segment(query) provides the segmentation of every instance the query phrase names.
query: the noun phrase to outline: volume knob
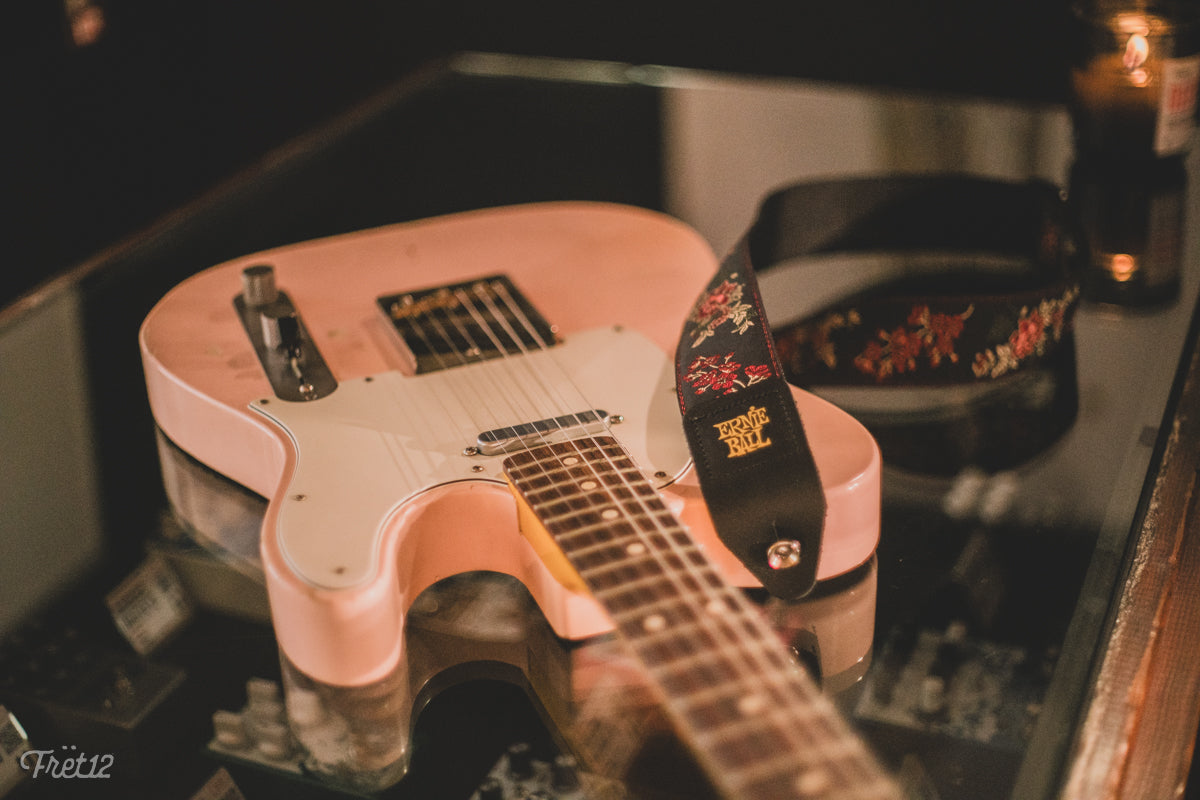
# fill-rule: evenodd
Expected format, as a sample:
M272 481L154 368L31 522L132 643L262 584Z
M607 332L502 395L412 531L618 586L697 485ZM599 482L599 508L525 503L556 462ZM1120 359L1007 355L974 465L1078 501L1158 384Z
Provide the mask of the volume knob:
M243 297L247 306L251 308L261 308L274 302L278 296L278 290L276 285L274 269L271 265L260 264L245 268L241 274L243 293Z

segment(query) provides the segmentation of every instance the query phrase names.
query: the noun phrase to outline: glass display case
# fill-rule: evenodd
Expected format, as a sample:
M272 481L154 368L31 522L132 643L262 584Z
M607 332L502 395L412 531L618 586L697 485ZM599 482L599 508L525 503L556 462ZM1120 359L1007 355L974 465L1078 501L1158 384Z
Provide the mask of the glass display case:
M262 498L234 491L156 438L138 355L137 327L167 290L203 268L276 245L471 209L548 200L607 201L663 211L690 225L722 256L750 225L764 196L787 184L904 175L970 176L1008 185L1039 181L1058 187L1079 223L1081 286L1065 355L1038 375L987 395L934 386L881 396L845 387L812 390L861 417L883 445L881 538L875 558L849 580L819 588L803 608L765 604L780 629L825 640L794 646L820 678L842 714L913 798L1167 797L1185 783L1200 710L1194 661L1200 605L1194 580L1200 546L1194 496L1198 449L1195 308L1200 285L1200 209L1190 185L1196 154L1117 173L1075 158L1070 118L1063 107L641 66L466 53L416 72L354 111L310 132L151 227L1 310L0 451L4 452L0 630L8 635L0 663L17 664L48 625L74 625L109 651L127 646L111 636L103 596L150 551L166 555L190 580L197 617L146 662L185 674L169 714L187 733L160 759L172 775L145 768L137 777L186 798L223 765L249 798L283 784L318 797L327 790L304 774L206 751L212 712L231 707L246 679L280 676L256 570L255 518ZM474 586L447 584L415 606L408 625L425 630L428 669L414 697L419 716L411 774L381 794L388 797L481 797L479 786L512 739L525 737L548 762L568 746L551 725L555 705L585 704L562 696L561 670L604 672L602 644L564 644L531 621L512 629L510 615L535 614L521 590L491 577ZM238 534L215 544L169 514L170 477L181 470L231 501ZM763 279L769 308L797 316L818 312L837 297L837 261L788 292ZM9 710L86 704L15 666L0 695ZM839 636L813 623L867 603L870 644L846 664L830 667ZM493 604L476 615L501 632L473 650L462 630L452 643L436 612L454 599ZM485 661L477 682L439 694L439 652L451 662ZM49 784L26 777L13 796L37 796ZM496 688L496 678L512 678L535 697ZM58 621L28 620L53 601Z

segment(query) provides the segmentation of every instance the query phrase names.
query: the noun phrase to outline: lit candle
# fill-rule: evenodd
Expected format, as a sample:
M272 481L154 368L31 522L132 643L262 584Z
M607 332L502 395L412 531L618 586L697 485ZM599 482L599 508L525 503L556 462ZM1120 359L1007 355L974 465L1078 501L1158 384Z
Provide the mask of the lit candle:
M1156 14L1130 11L1088 21L1090 45L1087 57L1071 71L1077 146L1085 153L1128 158L1171 156L1186 151L1191 142L1198 80L1200 76L1200 55L1179 56L1176 24Z

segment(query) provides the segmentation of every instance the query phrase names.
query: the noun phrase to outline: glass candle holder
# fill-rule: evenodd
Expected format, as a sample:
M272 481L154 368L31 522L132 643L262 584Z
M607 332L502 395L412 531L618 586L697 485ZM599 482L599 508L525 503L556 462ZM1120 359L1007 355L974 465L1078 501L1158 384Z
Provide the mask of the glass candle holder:
M1179 298L1184 241L1187 175L1180 159L1160 159L1154 163L1141 165L1079 161L1072 167L1069 192L1088 245L1090 263L1083 277L1084 296L1090 301L1111 305L1155 310L1173 304Z
M1071 69L1071 108L1078 154L1117 159L1153 159L1182 155L1191 147L1195 125L1197 87L1200 82L1200 48L1197 44L1197 21L1194 5L1185 13L1184 6L1128 3L1120 5L1102 2L1074 7L1080 44Z

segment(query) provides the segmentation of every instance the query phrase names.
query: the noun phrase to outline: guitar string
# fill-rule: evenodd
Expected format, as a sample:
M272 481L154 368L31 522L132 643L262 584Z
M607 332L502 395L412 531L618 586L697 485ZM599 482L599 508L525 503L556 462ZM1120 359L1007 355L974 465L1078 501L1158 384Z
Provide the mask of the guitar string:
M695 616L701 627L707 631L714 641L719 643L723 640L734 645L733 651L746 661L757 662L758 672L763 675L773 675L780 671L779 665L770 662L769 658L759 658L756 647L752 658L746 653L744 647L737 647L738 636L721 623L730 624L728 620L714 620L702 610ZM676 557L694 577L698 586L711 591L706 582L695 576L704 574L703 569L692 564L691 559L679 554L679 547L667 529L663 528L656 517L646 505L645 501L638 493L631 490L631 494L646 516L654 521L656 530L676 553ZM500 294L506 307L522 325L544 353L549 349L547 344L525 314L501 285L492 288ZM509 337L525 355L531 354L520 335L509 326L506 318L495 307L489 294L477 285L476 293L479 300L487 306L491 319L499 322ZM506 360L511 357L483 314L467 299L464 305L476 323L493 341L501 358ZM739 594L739 598L746 607L734 609L744 616L762 624L753 625L756 635L769 641L778 642L777 634L767 626L755 609ZM556 360L551 357L550 361L557 367L565 380L552 381L540 374L536 375L537 380L546 391L546 396L550 395L550 387L568 385L581 399L585 396L575 383L571 381ZM678 571L663 563L666 555L658 553L656 548L651 548L650 552L655 554L663 573L682 597L695 593L680 582L676 577ZM786 675L780 674L777 680L772 681L785 697L790 692L796 692L797 688L792 681L788 681ZM803 699L813 702L820 692L813 687L801 686ZM600 481L606 488L606 493L615 505L621 507L621 502L611 491L607 491L607 485ZM577 438L575 441L589 441L595 446L600 448L593 435ZM780 652L777 657L786 659L784 663L790 665L790 657L780 645ZM705 568L716 574L714 565L705 557ZM737 592L735 587L723 587L721 594ZM529 367L529 360L518 360L520 367ZM791 726L780 724L784 732L791 732ZM610 457L605 454L611 468L617 470ZM562 406L561 410L568 413L572 411L569 406ZM546 419L553 419L554 414L548 414ZM604 450L601 448L597 451L604 455ZM544 435L538 434L539 438L546 439ZM585 401L580 408L588 406ZM786 708L782 716L787 717ZM790 666L794 669L800 669L794 665ZM729 648L722 647L723 652Z
M761 620L761 614L756 613L756 609L749 607L747 603L743 603L745 608L739 609L747 619L752 619L756 622L760 623L757 632L759 637L765 641L777 641L775 632L765 625L765 621ZM679 547L675 545L674 538L661 526L656 524L656 526L663 535L663 539L676 551L675 555L683 565L694 573L703 575L703 571L698 567L694 567L687 558L679 555ZM511 311L520 319L533 338L538 341L544 348L546 343L541 341L536 331L516 306L510 299L506 298L506 303ZM518 336L509 327L503 315L499 314L493 307L489 308L490 314L490 319L499 320L514 341L520 341ZM725 627L719 626L718 629L723 634L727 640L732 640L735 646L741 638ZM760 674L765 668L769 674L773 674L778 671L780 665L772 663L768 659L765 665L762 664L758 665ZM795 687L789 687L786 676L780 675L780 680L775 682L782 691L786 694L790 688L793 692ZM781 650L781 652L777 654L777 658L783 661L783 665L795 668L786 652ZM656 517L650 513L641 497L635 494L635 499L642 508L646 515L657 521ZM472 308L473 318L486 329L487 324L483 316ZM707 616L702 613L697 616L697 620L703 629L705 623L711 621ZM676 570L664 569L664 574L671 580L678 574ZM680 593L681 597L686 597L689 592L685 587L675 586L676 591ZM486 293L478 292L483 302L491 307L490 298ZM744 658L746 654L743 646L733 650L738 654ZM719 577L715 572L711 564L705 564L704 566L717 577ZM722 637L720 635L712 637L719 647ZM571 446L577 446L578 442L587 440L584 437L573 441ZM706 582L697 579L697 584L703 588L707 586ZM582 395L577 386L572 383L571 386L581 397ZM728 648L722 648L725 652L721 653L724 657L728 658ZM562 385L561 381L553 381L550 385ZM495 341L498 338L489 329L489 333ZM717 620L718 623L728 623L728 620ZM611 492L609 497L619 504L619 501L611 497ZM727 588L721 593L723 594L729 589ZM610 463L610 466L615 468L615 465ZM545 380L542 385L546 385ZM598 451L603 454L603 450ZM529 362L520 362L524 364ZM757 653L757 649L753 652ZM522 349L525 349L522 344ZM593 439L593 444L596 444Z
M745 618L754 620L758 625L759 630L757 631L759 638L765 641L775 641L776 633L768 627L755 608L749 606L748 602L744 602L741 610ZM784 651L777 654L778 658L783 660L784 665L791 665L790 656ZM720 577L716 572L712 564L711 563L703 565L719 579ZM783 679L784 686L780 687L785 694L792 688L787 686L786 678ZM768 663L768 669L775 671L779 669L778 665ZM674 537L667 535L664 540L675 545ZM704 615L700 614L697 620L702 623L707 619ZM690 564L685 557L679 556L681 563ZM706 588L706 583L697 580L698 585ZM746 654L739 648L736 652L744 656ZM735 644L741 638L734 635ZM814 686L809 692L810 694L817 691ZM674 575L675 571L668 571L667 575ZM719 644L720 636L713 639ZM675 547L676 555L678 556L679 547ZM729 634L728 630L722 629L723 633ZM727 656L727 649L723 655ZM744 599L739 594L739 599ZM795 768L795 764L791 764L792 767ZM683 529L682 524L679 528ZM731 591L737 591L735 588ZM731 590L727 588L726 591Z
M419 312L440 339L449 346L446 350L454 355L459 363L449 363L443 355L443 349L430 339L425 327L416 323L414 315L407 315L405 319L414 336L423 344L437 364L438 370L445 378L446 387L439 381L430 381L425 384L433 393L441 398L439 404L462 442L472 442L474 433L497 428L497 424L481 420L478 411L488 412L493 406L482 393L478 382L463 378L452 367L481 364L469 360L470 349L478 346L471 337L454 319L452 314L448 315L468 344L468 352L459 351L452 337L436 314L436 306L429 311ZM469 420L470 428L464 428L458 421L463 415ZM464 413L459 415L444 410L456 406ZM464 394L472 395L471 402L463 402Z
M466 305L471 309L472 317L477 320L477 324L481 324L481 329L487 331L497 345L497 351L502 354L504 358L508 358L509 354L505 350L503 343L499 341L487 325L487 323L473 306L468 302ZM542 348L546 350L546 343L540 337L536 331L524 317L510 300L507 300L510 309L514 310L523 321L523 323L534 339L538 341ZM441 332L442 337L447 344L450 345L451 350L457 355L460 361L468 361L464 354L457 350L457 346L453 344L453 338L447 335L444 328L435 319L434 321L436 326ZM459 327L460 331L464 336L464 340L472 347L477 347L478 343L474 342L472 336L463 329L461 325L456 322L456 326ZM520 342L520 338L513 332L509 328L510 337L513 341L518 343L527 354L528 350ZM431 346L431 350L440 364L445 365L445 360L440 357L437 353L437 349ZM768 629L765 636L775 636L774 631ZM734 651L744 656L743 648L739 648ZM493 318L502 318L502 316L498 316L493 308L492 314ZM845 759L839 759L838 763L845 767ZM732 635L728 631L721 630L727 637ZM778 668L773 665L767 665L773 671ZM422 332L421 336L425 339L427 346L430 344ZM521 361L522 366L528 365L528 361ZM749 618L755 619L752 609ZM578 387L572 386L582 397L582 393L578 391ZM787 688L785 680L783 688L786 694ZM670 570L665 572L669 576L673 574ZM564 410L569 410L569 407L564 407ZM719 640L722 636L714 637ZM736 646L737 642L735 637L734 643ZM682 563L688 563L685 559ZM755 621L763 622L761 619ZM419 329L414 325L414 329ZM705 619L702 615L700 619ZM828 768L828 763L824 766ZM517 433L514 429L513 434ZM748 755L757 755L753 753ZM666 538L669 542L669 537ZM689 591L685 589L684 592ZM763 624L765 628L765 621Z

